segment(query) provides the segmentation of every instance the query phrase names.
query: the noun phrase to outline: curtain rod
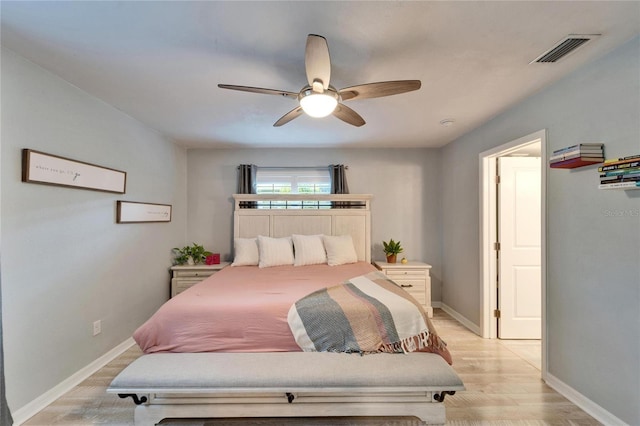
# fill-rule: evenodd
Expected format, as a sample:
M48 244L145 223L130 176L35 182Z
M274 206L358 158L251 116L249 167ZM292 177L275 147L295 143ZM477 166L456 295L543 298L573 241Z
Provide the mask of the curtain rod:
M330 166L326 165L324 166L256 166L260 169L280 169L278 170L285 169L325 169L329 167ZM348 171L349 167L350 166L344 166ZM240 168L238 165L238 169Z

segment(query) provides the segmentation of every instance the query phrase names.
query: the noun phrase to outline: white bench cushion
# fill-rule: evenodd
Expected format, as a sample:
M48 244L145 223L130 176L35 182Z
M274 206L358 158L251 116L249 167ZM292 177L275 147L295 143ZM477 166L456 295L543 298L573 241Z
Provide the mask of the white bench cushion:
M143 355L123 370L111 383L109 392L136 392L190 390L195 391L262 389L291 391L296 390L324 388L404 388L427 391L464 390L463 383L452 368L438 355L426 353L357 355L358 354L328 353L283 352L279 353L160 353Z

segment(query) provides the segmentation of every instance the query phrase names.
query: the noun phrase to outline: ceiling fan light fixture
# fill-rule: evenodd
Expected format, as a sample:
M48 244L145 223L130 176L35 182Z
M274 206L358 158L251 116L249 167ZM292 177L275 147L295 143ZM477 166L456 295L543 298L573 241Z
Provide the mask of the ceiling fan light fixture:
M308 84L298 93L264 88L223 84L218 84L219 88L257 93L284 96L298 101L298 106L285 114L274 123L273 127L279 127L300 116L304 113L312 117L325 117L331 114L343 122L356 127L360 127L366 124L365 120L355 111L342 102L347 100L376 98L400 94L420 89L421 85L420 80L407 80L387 81L357 85L344 88L339 91L330 84L331 64L327 42L324 37L313 34L308 34L305 52L305 70Z
M321 118L330 115L335 109L338 103L338 95L336 91L331 90L327 90L321 93L314 92L311 88L301 91L299 101L301 106L305 113L314 118Z

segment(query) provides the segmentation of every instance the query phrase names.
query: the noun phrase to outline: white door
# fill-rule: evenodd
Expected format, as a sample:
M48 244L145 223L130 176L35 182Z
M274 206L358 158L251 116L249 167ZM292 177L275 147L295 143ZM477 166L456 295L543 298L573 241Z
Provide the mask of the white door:
M498 187L498 233L499 249L498 306L500 314L498 321L498 337L502 339L541 339L541 176L541 159L532 157L499 157L498 164L500 179Z

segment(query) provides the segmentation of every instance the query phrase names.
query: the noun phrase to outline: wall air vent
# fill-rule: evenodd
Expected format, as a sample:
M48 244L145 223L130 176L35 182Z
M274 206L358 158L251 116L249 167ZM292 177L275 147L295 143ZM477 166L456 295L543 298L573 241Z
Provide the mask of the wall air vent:
M553 47L542 54L529 63L554 63L565 57L590 40L600 35L601 34L571 34L559 42Z

